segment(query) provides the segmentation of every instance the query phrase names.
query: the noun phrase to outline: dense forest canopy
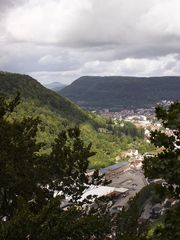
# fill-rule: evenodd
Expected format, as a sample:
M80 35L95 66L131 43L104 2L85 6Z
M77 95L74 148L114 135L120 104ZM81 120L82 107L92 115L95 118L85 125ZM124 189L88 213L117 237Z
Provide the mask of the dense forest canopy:
M29 116L34 117L39 117L41 121L38 130L36 138L38 143L43 143L39 154L49 155L51 151L51 145L60 130L66 129L68 127L79 126L81 130L83 139L89 143L93 142L93 151L97 153L94 157L92 155L89 167L94 168L104 167L114 163L115 162L115 158L121 151L131 147L135 147L143 153L153 147L143 141L143 129L137 129L132 123L125 123L123 129L120 125L115 126L111 120L104 118L83 110L78 106L67 99L44 87L34 79L26 75L8 73L0 72L0 93L4 95L14 96L18 90L21 95L21 100L15 111L11 114L11 118L21 120L25 117ZM106 132L99 132L99 128L103 128Z
M180 77L152 77L148 78L142 77L132 77L108 76L104 77L94 76L85 76L80 78L75 81L70 85L66 87L59 92L60 94L69 98L84 107L97 108L101 109L104 108L108 108L116 111L122 109L127 108L144 108L154 106L158 102L165 100L178 100L180 93Z
M46 88L39 83L38 81L27 75L17 74L5 72L0 72L0 93L2 94L14 96L18 90L23 98L33 100L44 106L46 106L52 110L56 112L61 114L61 116L72 121L76 123L80 123L84 121L88 120L88 114L79 107L71 102L71 101Z

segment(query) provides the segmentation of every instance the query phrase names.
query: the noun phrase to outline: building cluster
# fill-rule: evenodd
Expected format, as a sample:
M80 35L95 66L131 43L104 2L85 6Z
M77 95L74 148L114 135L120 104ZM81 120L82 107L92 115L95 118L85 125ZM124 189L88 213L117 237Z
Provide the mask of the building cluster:
M154 118L155 114L155 106L161 106L165 108L169 107L173 102L168 100L163 100L159 102L158 102L153 106L146 107L142 108L134 108L132 105L132 108L124 108L122 107L121 109L114 111L113 109L105 108L104 109L98 108L92 108L94 109L89 108L88 110L94 113L95 113L106 116L119 119L124 119L128 117L135 116L133 115L139 116L143 115L147 117L149 119Z
M145 179L142 169L142 162L145 156L147 157L151 157L154 155L151 153L147 153L143 156L139 154L139 152L135 149L131 149L122 153L130 159L126 162L120 162L99 170L100 174L104 176L108 180L112 180L108 186L92 186L86 190L82 197L83 200L89 196L95 196L98 198L105 196L110 198L110 207L109 209L112 214L120 212L123 208L127 208L129 200L137 194L142 188L151 183L161 183L165 182L161 179L155 179L151 181ZM148 221L153 221L163 215L166 210L174 205L178 200L174 198L168 198L161 202L156 202L152 201L152 196L148 197L143 204L142 211L138 221L141 223ZM94 204L90 206L94 206Z
M137 116L144 116L149 119L155 118L154 117L155 108L153 106L152 108L148 108L132 109L125 109L118 111L115 112L108 109L106 109L100 110L96 112L95 110L95 112L101 115L109 117L119 119L117 120L122 120L128 118L128 117Z
M98 210L99 204L104 204L102 197L107 197L108 201L107 208L110 214L115 214L121 212L123 208L128 208L128 204L129 200L133 198L141 189L150 183L145 177L142 170L142 163L145 157L150 157L154 156L153 153L147 153L143 155L140 154L137 149L129 149L129 150L122 152L123 157L127 157L128 161L122 162L117 162L117 163L99 170L99 174L104 178L109 181L109 184L105 186L90 185L84 192L79 200L83 205L87 211L91 210L93 208ZM174 205L178 201L174 198L170 198L166 199L162 202L153 203L151 195L150 197L144 201L141 214L138 220L140 224L149 221L153 221L161 216L166 210ZM65 209L72 203L66 199L62 204L61 208ZM108 235L104 238L107 240L112 240L114 236ZM162 179L156 179L152 181L154 182L163 183ZM89 171L87 176L91 177L94 171ZM85 200L88 199L88 202ZM116 160L120 160L119 158Z
M106 179L111 181L109 185L109 187L115 188L116 190L119 189L124 190L120 192L119 193L114 200L111 210L113 213L122 210L122 208L127 206L129 199L136 195L136 193L140 191L143 187L147 185L147 182L142 171L142 166L143 156L135 149L131 149L123 152L123 156L130 159L128 161L124 162L120 162L99 170L99 171L102 176L103 174Z

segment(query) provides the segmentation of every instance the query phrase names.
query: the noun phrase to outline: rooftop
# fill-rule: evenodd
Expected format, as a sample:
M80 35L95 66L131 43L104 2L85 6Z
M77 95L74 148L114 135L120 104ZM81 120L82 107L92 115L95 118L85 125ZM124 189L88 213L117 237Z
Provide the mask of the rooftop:
M87 190L85 191L81 198L81 201L85 199L89 196L94 196L94 195L98 197L106 196L114 192L124 193L128 191L128 189L123 187L119 188L112 187L106 186L93 186L92 188L92 186Z
M127 162L120 162L109 166L105 168L100 169L100 172L103 174L107 173L107 172L115 170L121 168L125 166L128 166L130 164Z

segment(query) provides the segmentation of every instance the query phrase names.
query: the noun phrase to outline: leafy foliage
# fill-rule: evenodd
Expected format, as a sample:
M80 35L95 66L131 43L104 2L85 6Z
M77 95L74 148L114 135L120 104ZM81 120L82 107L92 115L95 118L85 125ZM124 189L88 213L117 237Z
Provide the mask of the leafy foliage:
M36 135L40 120L37 118L25 118L20 121L14 120L9 121L8 119L20 101L18 96L13 101L3 97L0 100L0 134L1 138L0 145L0 157L0 239L7 240L16 239L20 240L29 239L37 240L46 239L90 239L90 237L95 236L100 240L110 229L109 218L105 211L86 212L81 203L77 204L77 199L81 196L88 182L86 175L88 164L88 158L94 154L91 150L91 145L85 146L80 136L80 132L78 128L73 128L60 132L52 147L52 151L49 157L40 157L37 153L40 148L40 144L36 144ZM71 205L64 211L60 206L65 196L71 196Z
M165 180L168 185L168 188L170 192L178 197L180 193L180 160L179 162L180 156L180 103L176 102L170 106L167 110L159 106L156 110L156 115L158 119L162 121L164 127L172 130L171 136L166 135L163 131L158 131L152 132L151 136L151 140L154 145L158 147L162 147L163 150L155 156L151 158L147 158L144 163L145 175L150 178L161 178Z
M157 197L156 189L156 185L155 184L151 184L151 185L146 186L138 193L137 193L135 197L131 199L130 200L128 204L128 208L124 208L119 214L117 218L117 239L119 240L144 239L145 239L147 228L148 230L148 222L146 223L141 223L140 224L139 219L142 213L144 207L147 201L150 197L152 199Z
M168 210L165 217L164 222L156 227L153 232L148 238L148 239L153 240L169 240L180 239L180 218L179 214L180 210L180 204L179 202L176 206L171 209Z
M151 223L143 224L139 223L139 218L144 205L147 199L152 196L152 189L154 197L152 201L161 201L165 198L173 196L178 200L180 196L180 190L179 192L180 182L179 176L180 170L179 154L180 152L179 148L180 140L179 141L180 133L179 134L180 127L180 102L176 102L167 109L160 107L156 107L156 115L158 119L162 121L164 129L168 128L172 130L171 135L167 135L162 131L156 131L151 133L151 140L154 145L161 148L161 151L155 156L146 158L143 165L146 177L153 179L162 178L165 183L163 186L160 184L150 185L144 188L136 195L134 199L130 201L128 209L124 209L118 218L117 233L117 239L131 240L135 239L142 240L171 240L180 238L180 220L179 216L180 206L180 202L178 202L166 212L157 223L155 222L152 227Z
M164 127L171 129L172 133L169 137L163 131L158 131L152 132L151 136L151 140L155 146L163 148L163 149L157 156L151 157L145 159L144 164L145 175L150 178L162 178L166 182L165 186L161 186L158 191L161 196L175 196L178 200L180 196L180 140L180 102L175 102L167 109L160 107L156 107L156 115L158 119L162 121ZM179 202L172 208L170 208L166 214L164 219L160 225L157 225L150 236L147 236L147 239L154 240L171 240L180 238L180 220L179 216L180 206Z

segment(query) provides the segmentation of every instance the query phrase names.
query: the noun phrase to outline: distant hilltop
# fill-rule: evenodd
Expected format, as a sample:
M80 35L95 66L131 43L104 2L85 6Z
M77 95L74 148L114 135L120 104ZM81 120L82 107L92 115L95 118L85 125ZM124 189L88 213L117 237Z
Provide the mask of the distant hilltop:
M53 82L51 83L43 85L47 88L57 92L58 91L62 90L65 86L66 88L66 85L59 82Z
M60 94L69 98L77 103L82 106L88 108L100 108L98 109L106 108L110 109L117 110L125 108L143 108L150 107L163 100L172 101L180 99L180 76L150 77L136 77L114 76L107 76L103 77L95 76L84 76L76 80L70 85L59 91Z

